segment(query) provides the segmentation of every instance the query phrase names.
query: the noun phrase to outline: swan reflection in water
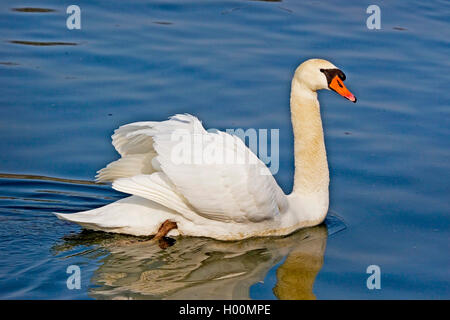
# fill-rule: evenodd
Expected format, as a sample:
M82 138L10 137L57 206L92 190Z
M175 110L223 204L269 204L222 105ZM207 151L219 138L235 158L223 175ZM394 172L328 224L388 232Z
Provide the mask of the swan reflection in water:
M315 299L313 292L314 281L322 266L328 234L334 227L324 225L303 229L289 236L283 237L256 238L240 241L224 242L207 238L179 237L174 245L162 250L155 242L146 239L119 235L105 234L101 232L84 231L74 236L65 237L64 244L55 249L59 251L69 249L76 245L89 245L98 244L108 251L108 255L101 260L99 268L95 271L91 281L93 285L89 290L89 295L96 299L249 299L251 285L263 281L268 271L282 261L276 272L277 282L272 292L278 299Z

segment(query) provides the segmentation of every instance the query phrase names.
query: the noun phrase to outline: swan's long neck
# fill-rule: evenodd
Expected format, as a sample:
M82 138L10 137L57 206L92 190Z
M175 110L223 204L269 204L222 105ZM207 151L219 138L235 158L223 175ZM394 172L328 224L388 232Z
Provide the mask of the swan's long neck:
M322 194L328 203L329 173L325 147L323 130L320 112L320 106L317 97L317 93L311 90L295 78L292 82L290 102L291 106L291 118L293 127L294 139L295 163L295 170L293 194L300 195Z

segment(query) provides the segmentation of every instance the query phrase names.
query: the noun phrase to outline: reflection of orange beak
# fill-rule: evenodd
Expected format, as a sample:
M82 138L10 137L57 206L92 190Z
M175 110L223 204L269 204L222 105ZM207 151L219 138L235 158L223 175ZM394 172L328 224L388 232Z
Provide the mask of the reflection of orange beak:
M357 99L356 98L345 86L342 81L343 80L340 80L338 76L335 76L329 85L330 88L342 96L355 103L356 103Z

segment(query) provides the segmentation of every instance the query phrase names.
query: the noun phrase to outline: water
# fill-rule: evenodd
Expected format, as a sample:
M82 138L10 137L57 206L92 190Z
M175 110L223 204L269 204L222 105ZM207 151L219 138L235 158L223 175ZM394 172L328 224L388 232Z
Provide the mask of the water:
M388 299L449 298L449 127L449 3L445 1L378 1L382 15L382 30L367 30L366 23L368 1L270 1L119 1L81 1L82 30L67 30L65 7L56 1L34 1L32 7L51 10L29 10L30 4L1 4L0 9L0 203L0 298L48 299L211 298L295 299L300 298ZM325 225L300 231L288 237L224 243L207 239L183 238L164 251L145 239L82 231L79 227L56 219L50 212L74 212L104 205L125 196L105 186L91 183L96 171L117 157L109 139L114 129L125 123L142 120L163 120L175 113L188 112L200 117L208 128L280 128L280 169L275 178L286 192L291 192L293 171L292 134L288 109L290 80L295 67L303 60L314 57L329 59L346 72L348 88L359 98L356 106L331 92L320 93L328 156L331 171L330 204L331 213ZM81 290L67 290L68 265L79 265L82 271ZM381 290L367 290L367 266L381 266Z

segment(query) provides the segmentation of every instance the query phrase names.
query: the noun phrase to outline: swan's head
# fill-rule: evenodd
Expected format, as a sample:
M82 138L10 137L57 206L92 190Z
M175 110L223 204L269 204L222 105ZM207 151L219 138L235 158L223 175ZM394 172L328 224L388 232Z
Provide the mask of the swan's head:
M346 78L344 73L330 62L322 59L311 59L302 63L296 70L294 76L294 80L305 86L310 90L315 91L323 89L332 90L356 104L356 98L345 86L343 82Z

